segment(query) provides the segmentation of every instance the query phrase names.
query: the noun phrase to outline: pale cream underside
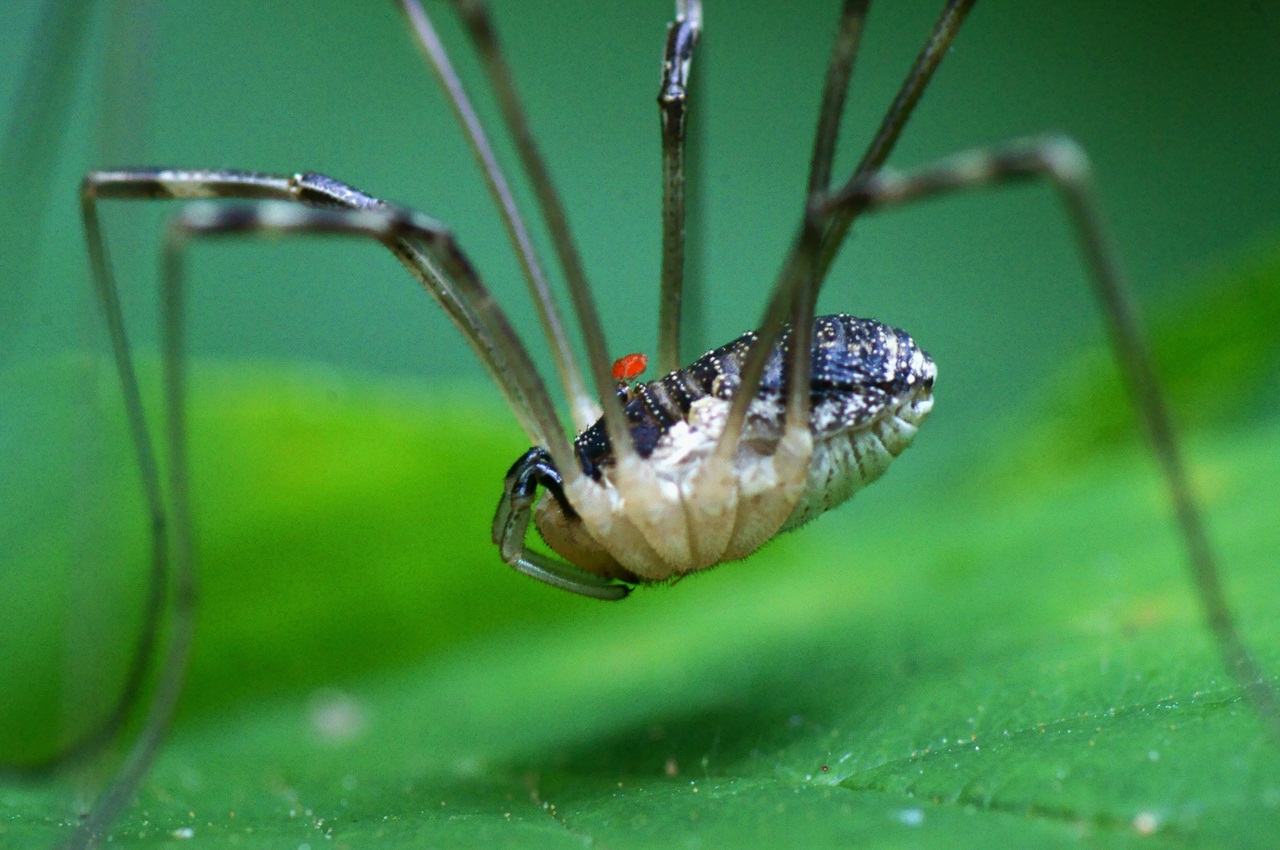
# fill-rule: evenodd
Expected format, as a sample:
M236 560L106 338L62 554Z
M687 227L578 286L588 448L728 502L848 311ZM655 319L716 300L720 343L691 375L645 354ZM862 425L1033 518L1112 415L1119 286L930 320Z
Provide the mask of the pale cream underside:
M814 441L806 428L785 432L781 439L764 440L747 435L731 464L716 463L712 451L723 427L730 403L707 396L694 403L687 420L672 427L648 458L610 468L599 483L582 474L564 488L567 498L579 513L582 522L567 521L555 500L544 496L535 510L535 522L548 545L579 567L603 575L626 578L618 566L644 581L658 582L749 555L779 532L795 528L847 500L854 492L877 479L910 442L933 405L929 392L923 391L886 410L864 427L833 432ZM752 410L766 419L777 411L754 408L768 403L756 401Z

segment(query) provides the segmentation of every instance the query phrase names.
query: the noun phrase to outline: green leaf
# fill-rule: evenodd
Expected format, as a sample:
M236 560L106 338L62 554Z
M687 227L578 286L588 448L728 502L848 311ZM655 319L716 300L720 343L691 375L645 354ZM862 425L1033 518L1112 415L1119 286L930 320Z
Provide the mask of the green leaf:
M503 469L521 450L503 410L461 396L435 396L388 382L261 365L197 369L193 388L192 437L203 594L197 647L178 724L135 803L108 836L113 843L189 846L655 847L1020 846L1253 847L1280 832L1280 754L1215 658L1150 461L1135 447L1017 492L972 477L878 508L875 490L743 562L611 605L576 599L522 578L501 566L486 536ZM5 679L0 685L4 754L29 758L106 705L136 624L144 541L138 505L128 449L117 436L90 450L113 505L96 513L49 510L78 467L59 435L76 422L48 386L82 378L93 363L11 372L3 397L25 400L26 463L45 470L40 492L26 492L32 539L9 558L3 575ZM1189 450L1229 572L1229 592L1248 638L1268 670L1280 669L1274 560L1280 431L1261 424L1193 442ZM48 783L0 786L0 846L41 846L64 839L111 769L105 765ZM55 546L69 516L94 546ZM108 373L86 384L112 399Z

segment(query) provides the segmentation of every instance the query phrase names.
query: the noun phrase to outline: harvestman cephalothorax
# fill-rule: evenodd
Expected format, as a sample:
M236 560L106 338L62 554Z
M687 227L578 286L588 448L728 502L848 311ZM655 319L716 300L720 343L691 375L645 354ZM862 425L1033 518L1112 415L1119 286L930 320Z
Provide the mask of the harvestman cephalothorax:
M623 599L637 585L665 582L751 553L766 541L839 504L878 476L911 441L931 408L936 367L906 332L844 314L814 317L818 293L852 225L862 215L936 196L1023 180L1045 180L1057 190L1075 234L1120 367L1167 485L1196 586L1225 662L1273 727L1280 727L1276 701L1237 635L1219 585L1216 565L1133 303L1099 216L1086 155L1066 137L1040 137L964 152L903 173L884 167L897 140L974 2L949 1L853 173L832 182L837 132L869 2L846 0L841 11L822 97L803 210L758 328L682 367L680 359L684 273L686 92L703 19L700 2L681 0L667 35L660 98L663 170L663 251L657 360L662 379L636 384L631 361L613 363L562 205L531 134L484 3L453 0L486 74L551 238L588 355L585 368L574 360L570 326L559 312L529 232L486 134L420 1L401 0L409 28L448 96L502 214L553 355L577 437L568 438L546 385L510 322L447 227L421 213L380 200L327 175L276 175L226 170L142 168L91 172L82 183L82 211L92 272L120 376L151 519L153 596L135 661L113 716L72 751L89 752L114 736L133 708L157 647L162 651L160 680L137 740L122 769L83 824L79 839L89 843L127 803L157 751L174 710L191 642L195 569L189 516L184 411L183 270L186 247L194 240L231 234L330 234L371 239L389 249L452 320L501 391L534 446L508 470L493 525L493 541L507 565L554 586L599 599ZM143 409L112 268L99 225L100 200L181 200L163 246L163 314L165 483ZM167 581L172 583L172 626L165 646L156 646ZM530 523L559 557L525 546Z

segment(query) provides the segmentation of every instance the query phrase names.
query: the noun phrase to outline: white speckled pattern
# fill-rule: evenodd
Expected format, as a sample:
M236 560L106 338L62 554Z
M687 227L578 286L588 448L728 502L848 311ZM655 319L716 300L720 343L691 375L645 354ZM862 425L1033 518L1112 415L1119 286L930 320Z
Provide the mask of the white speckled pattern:
M604 575L646 582L663 581L749 555L778 533L795 528L848 500L855 492L875 481L908 446L931 410L936 366L905 334L878 325L870 337L875 345L855 362L873 375L867 382L816 391L807 429L787 430L783 397L774 391L753 399L737 451L729 465L715 463L714 452L730 409L731 399L706 395L692 402L683 418L672 423L658 438L649 455L627 466L602 465L599 482L582 475L565 490L581 516L567 519L555 499L543 496L534 511L537 527L552 548L585 569Z
M911 444L920 425L929 415L933 402L931 394L926 392L921 396L915 397L888 411L868 427L835 432L815 440L813 457L810 463L807 486L802 497L780 531L792 530L845 502L857 491L877 480L895 458Z

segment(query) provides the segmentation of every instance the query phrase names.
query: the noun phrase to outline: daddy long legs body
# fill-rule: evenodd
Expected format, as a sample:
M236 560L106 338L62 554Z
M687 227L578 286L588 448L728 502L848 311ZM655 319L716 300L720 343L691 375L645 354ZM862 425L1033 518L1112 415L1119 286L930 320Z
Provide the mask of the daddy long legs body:
M455 322L469 328L473 346L498 374L522 368L524 353L514 349L491 353L506 344L508 332L496 316L486 312L469 263L435 222L402 209L374 203L368 196L347 193L347 187L316 177L266 177L219 171L158 172L146 169L100 173L90 182L92 197L177 197L218 196L235 199L273 199L286 205L194 207L183 212L176 232L186 239L216 232L261 232L266 231L339 232L391 243L392 250L403 256L411 247L422 252L460 290L441 288L443 301L454 302ZM1081 223L1084 243L1100 256L1101 238L1094 230L1084 167L1076 148L1059 140L1040 140L991 149L900 176L875 173L883 159L875 153L862 179L851 180L843 192L813 194L793 246L793 259L781 276L775 308L762 330L767 334L780 331L784 320L808 332L815 295L802 295L808 281L820 281L835 241L822 241L842 212L905 202L915 197L1020 177L1054 177ZM595 565L608 581L596 582L575 572L529 560L520 548L522 527L506 536L495 530L508 561L575 590L616 594L617 578L661 580L688 570L642 572L657 565L676 565L693 569L715 563L725 555L740 555L727 543L714 554L661 551L661 533L690 503L672 501L661 494L663 482L637 480L618 489L618 497L594 491L588 463L578 462L566 446L555 447L554 415L539 399L533 376L506 383L506 392L534 441L550 451L558 474L575 476L568 486L567 504L582 516L613 500L633 505L599 513L589 519L594 551L610 548L606 541L621 516L631 523L632 530L620 532L632 538L607 556L623 570ZM791 493L772 513L772 529L760 532L761 542L787 523L802 497L801 481L813 458L810 398L808 393L783 394L781 381L776 385L785 399L776 434L766 441L765 456L784 458L777 446L789 446ZM172 452L180 456L183 446L180 406L170 405ZM588 387L608 362L599 345L581 383ZM728 498L719 494L720 504L701 495L694 475L692 505L712 504L712 511L719 514ZM803 376L812 366L789 356L782 361L781 371ZM554 546L562 555L577 556L578 567L592 567L581 546ZM633 560L617 552L635 548L637 535L654 552ZM645 500L656 508L651 516L634 516L626 512ZM1094 256L1106 290L1109 257ZM184 256L172 241L169 257L171 273ZM682 534L685 549L697 548L699 533ZM624 445L626 432L613 425L612 445ZM577 398L568 405L575 411L587 410L593 402ZM181 339L171 338L170 361L177 361ZM578 413L577 427L589 425L592 416ZM788 487L783 474L769 492ZM171 382L176 397L180 372L173 372ZM612 396L606 391L599 400L607 410ZM169 319L171 331L179 327L178 312ZM743 473L739 467L728 474L736 483ZM1139 364L1137 383L1149 386ZM819 179L809 187L821 190L827 180ZM790 385L809 387L807 377ZM750 373L749 357L738 365ZM837 171L836 187L848 176ZM543 500L549 511L560 502ZM809 351L808 344L792 350ZM608 382L596 381L611 392Z

